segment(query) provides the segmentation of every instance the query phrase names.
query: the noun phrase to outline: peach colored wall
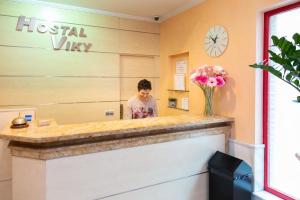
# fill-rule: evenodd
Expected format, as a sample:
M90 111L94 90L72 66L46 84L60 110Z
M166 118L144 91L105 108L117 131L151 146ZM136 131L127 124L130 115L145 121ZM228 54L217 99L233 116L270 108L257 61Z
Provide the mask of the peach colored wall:
M230 77L227 85L223 88L215 92L214 107L217 114L234 117L235 119L235 125L232 137L238 140L249 143L254 143L255 119L255 71L247 65L254 63L256 59L256 44L257 18L261 12L274 7L277 4L284 1L276 0L206 0L205 2L197 6L166 21L161 24L161 47L160 51L161 59L161 78L169 75L169 55L185 52L189 52L189 69L205 64L216 64L224 66ZM209 28L214 25L222 25L227 29L229 36L229 44L224 54L216 58L209 57L205 52L203 43L205 35ZM202 91L193 84L190 84L190 114L201 114L204 105ZM168 79L161 79L161 104L160 109L162 115L168 115L167 103L168 93L166 92L168 85Z

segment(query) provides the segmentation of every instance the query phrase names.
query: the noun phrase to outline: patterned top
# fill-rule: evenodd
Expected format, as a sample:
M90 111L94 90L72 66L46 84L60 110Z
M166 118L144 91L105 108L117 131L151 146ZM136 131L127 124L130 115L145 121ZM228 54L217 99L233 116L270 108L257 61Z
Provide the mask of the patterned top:
M148 101L141 101L136 95L128 100L127 105L125 116L124 118L127 119L134 119L152 117L157 117L157 107L155 99L151 96L150 96Z

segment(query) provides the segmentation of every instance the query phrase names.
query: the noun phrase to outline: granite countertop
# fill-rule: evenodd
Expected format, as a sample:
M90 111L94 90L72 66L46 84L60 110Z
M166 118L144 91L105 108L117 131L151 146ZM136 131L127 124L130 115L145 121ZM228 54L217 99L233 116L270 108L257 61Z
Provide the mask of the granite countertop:
M7 126L0 134L0 139L4 139L19 142L38 144L56 142L65 142L71 140L80 140L97 138L101 137L107 139L117 139L136 136L144 136L151 133L177 130L175 131L191 130L203 127L203 128L219 124L233 122L233 118L219 116L207 117L191 115L183 115L179 116L171 116L151 118L128 120L121 120L98 122L93 122L77 124L59 125L53 122L50 126L38 127L32 123L28 128L20 129L12 129Z

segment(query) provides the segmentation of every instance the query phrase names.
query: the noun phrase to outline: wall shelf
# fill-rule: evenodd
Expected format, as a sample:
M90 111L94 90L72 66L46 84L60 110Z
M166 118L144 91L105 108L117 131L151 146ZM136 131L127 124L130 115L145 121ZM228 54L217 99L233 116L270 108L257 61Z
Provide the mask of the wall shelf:
M177 110L188 111L186 112L190 111L185 109L174 107L172 107L168 106L168 108L177 109Z
M177 54L169 55L168 71L167 76L166 78L169 80L167 85L166 86L165 91L167 91L167 103L166 107L171 109L167 109L166 113L171 114L169 115L178 114L182 114L182 111L189 112L189 98L190 94L189 87L190 80L189 79L189 52L183 52Z
M168 89L168 91L179 92L189 92L189 90L178 90Z

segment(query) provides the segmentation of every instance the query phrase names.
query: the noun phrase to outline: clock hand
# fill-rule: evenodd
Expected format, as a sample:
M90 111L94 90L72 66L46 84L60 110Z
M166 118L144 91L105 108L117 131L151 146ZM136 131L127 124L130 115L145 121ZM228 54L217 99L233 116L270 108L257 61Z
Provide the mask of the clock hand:
M216 43L216 38L213 38L211 35L210 38L214 41L212 42Z
M214 39L215 44L217 39L218 39L218 35L217 34L215 38Z

